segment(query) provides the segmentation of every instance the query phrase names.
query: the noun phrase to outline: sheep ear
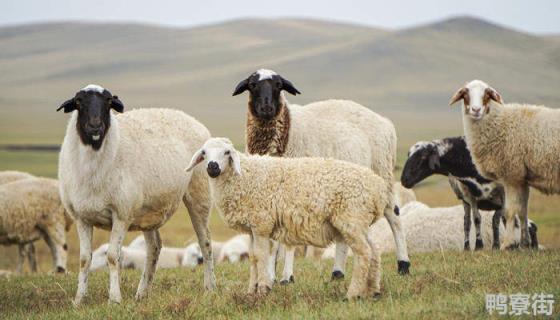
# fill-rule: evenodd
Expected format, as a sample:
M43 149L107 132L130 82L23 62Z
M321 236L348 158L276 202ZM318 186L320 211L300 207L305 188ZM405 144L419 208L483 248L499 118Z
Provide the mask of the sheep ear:
M241 174L241 170L240 159L239 155L237 151L232 151L230 155L230 157L234 171L236 174L240 176Z
M294 86L290 81L280 77L280 78L282 82L282 89L293 95L301 94L301 92L297 90Z
M120 113L121 113L124 111L124 107L123 103L119 100L118 96L114 95L112 97L110 105L111 105L111 108Z
M68 113L73 111L77 109L76 103L75 102L75 98L73 98L66 101L56 110L57 112L61 110L62 109L64 109L64 113Z
M503 101L501 96L494 88L490 87L489 87L485 89L485 94L487 94L491 100L492 100L500 104L503 104Z
M454 104L458 101L465 98L465 95L468 94L468 89L464 87L463 87L458 90L457 90L450 100L449 104L450 106Z
M248 90L248 88L249 78L246 79L241 81L236 87L232 95L233 96L239 95L240 94L247 90Z
M199 149L193 156L189 165L189 166L184 170L188 172L190 171L197 165L204 160L203 149Z
M437 151L430 155L430 157L428 163L430 169L433 170L440 166L439 153L438 155Z

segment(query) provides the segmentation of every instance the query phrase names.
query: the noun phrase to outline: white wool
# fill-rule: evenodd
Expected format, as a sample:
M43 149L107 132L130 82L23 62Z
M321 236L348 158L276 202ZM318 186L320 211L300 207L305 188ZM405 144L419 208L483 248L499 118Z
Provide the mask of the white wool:
M143 235L139 235L129 243L128 247L130 248L137 249L144 249L144 251L146 247L146 243Z
M103 93L105 90L104 88L98 85L94 84L90 84L88 85L79 91L82 91L86 92L91 91L99 93Z
M231 263L236 263L243 259L243 257L248 256L249 252L250 236L246 234L242 234L235 236L225 242L220 255L217 262L223 262L227 261Z
M273 76L277 75L277 73L275 71L267 69L260 69L256 71L256 74L259 75L259 81L265 80L269 80L273 78Z

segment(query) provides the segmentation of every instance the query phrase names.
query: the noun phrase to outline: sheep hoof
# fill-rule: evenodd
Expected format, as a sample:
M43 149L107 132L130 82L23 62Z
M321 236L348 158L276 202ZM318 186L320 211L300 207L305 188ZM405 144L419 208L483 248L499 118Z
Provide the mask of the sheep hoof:
M517 243L515 243L504 247L505 250L515 250L519 249L519 244Z
M266 285L259 285L257 288L257 293L259 296L263 296L268 295L268 294L271 290L271 287L270 287Z
M470 243L469 241L465 241L464 244L464 251L470 251Z
M475 250L479 250L483 249L484 246L483 243L482 239L477 239L475 245Z
M109 298L109 299L108 303L111 304L121 304L122 299L120 297L118 298Z
M343 272L339 270L336 270L332 272L331 280L337 280L344 279L344 274Z
M373 297L373 299L377 301L381 299L381 293L379 292L375 292L372 297Z
M62 266L57 266L56 269L56 273L62 273L62 274L66 273L66 272L65 268L61 267Z
M398 261L398 273L402 275L409 274L409 268L411 264L409 261Z
M286 285L290 283L294 283L295 282L294 277L292 274L289 278L290 279L282 279L280 282L281 285Z
M500 246L499 243L493 243L492 249L495 250L499 250Z

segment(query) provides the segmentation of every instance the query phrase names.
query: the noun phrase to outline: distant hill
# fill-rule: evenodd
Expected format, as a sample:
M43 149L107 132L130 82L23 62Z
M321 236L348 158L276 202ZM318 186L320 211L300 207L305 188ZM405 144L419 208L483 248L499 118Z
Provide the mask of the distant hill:
M405 144L414 139L461 133L459 110L446 106L450 95L465 81L477 78L485 80L501 91L507 101L521 101L558 106L560 99L560 38L556 36L539 36L515 31L481 20L469 17L458 17L418 27L393 31L326 21L295 19L270 20L248 19L192 28L173 28L150 25L61 22L0 28L0 143L55 143L61 140L67 116L54 112L60 103L89 83L99 83L119 95L128 108L153 106L179 108L195 116L208 126L215 135L228 135L238 142L242 142L247 97L230 97L236 83L261 66L274 69L293 82L303 94L297 97L289 97L290 101L301 104L324 98L346 98L355 100L393 119Z

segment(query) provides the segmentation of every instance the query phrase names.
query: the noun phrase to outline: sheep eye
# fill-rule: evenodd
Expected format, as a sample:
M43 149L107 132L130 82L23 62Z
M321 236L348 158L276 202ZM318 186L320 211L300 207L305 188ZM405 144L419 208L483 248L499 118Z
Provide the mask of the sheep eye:
M230 151L228 149L227 152L226 150L224 154L227 155L225 156L230 155Z

